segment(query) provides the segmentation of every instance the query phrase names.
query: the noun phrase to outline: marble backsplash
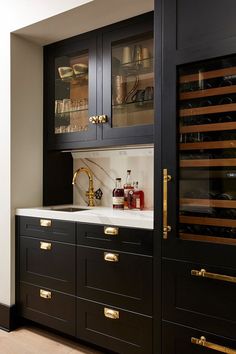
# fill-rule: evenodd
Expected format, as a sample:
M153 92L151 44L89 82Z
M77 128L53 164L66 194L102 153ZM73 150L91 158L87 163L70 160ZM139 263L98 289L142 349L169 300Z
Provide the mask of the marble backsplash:
M125 182L127 169L131 169L132 181L139 181L139 187L144 191L145 197L145 209L153 209L153 163L154 156L152 147L125 149L123 149L96 151L84 151L72 153L73 159L73 169L75 171L81 167L85 166L90 168L94 177L94 190L102 189L103 194L101 200L95 199L95 204L99 206L112 207L112 191L115 185L115 180L118 176L122 178L122 186ZM87 205L87 198L85 194L88 189L88 177L83 173L78 176L74 189L74 204L83 205Z

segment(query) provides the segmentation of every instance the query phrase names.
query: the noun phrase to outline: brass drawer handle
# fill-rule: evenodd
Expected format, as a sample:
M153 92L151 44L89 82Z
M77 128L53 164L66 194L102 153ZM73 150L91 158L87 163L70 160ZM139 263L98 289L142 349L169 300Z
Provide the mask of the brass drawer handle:
M119 254L104 252L104 260L108 262L119 262Z
M223 346L219 345L214 343L208 342L204 336L201 336L200 339L192 337L191 339L191 343L197 345L205 347L219 352L230 354L236 354L236 350Z
M51 227L52 223L52 221L47 219L40 219L40 226L45 227Z
M114 235L112 236L118 235L119 231L119 228L117 227L105 226L104 229L104 234L107 235Z
M108 120L108 119L107 115L99 115L98 118L98 122L99 124L103 124L107 122Z
M40 249L45 250L51 250L52 248L52 244L50 243L44 242L40 242Z
M90 117L89 118L89 122L93 124L98 124L99 122L99 116L92 116Z
M46 299L51 299L52 297L52 293L49 291L45 291L47 290L40 289L40 297Z
M214 279L218 280L223 281L234 283L236 283L236 277L232 276L225 275L213 273L208 272L204 269L200 269L202 270L191 270L191 275L193 276L207 278Z
M168 171L167 169L163 169L163 239L167 239L168 238L168 234L171 230L171 226L168 225L168 182L171 181L172 178L169 174L168 176Z
M119 311L113 310L108 308L104 308L104 316L107 318L117 320L115 319L119 319L120 315L119 317Z

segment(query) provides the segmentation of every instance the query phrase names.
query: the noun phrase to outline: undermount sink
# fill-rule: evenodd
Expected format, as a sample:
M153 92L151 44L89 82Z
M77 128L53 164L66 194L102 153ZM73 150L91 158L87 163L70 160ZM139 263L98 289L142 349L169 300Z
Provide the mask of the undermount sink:
M90 209L82 208L70 207L67 207L63 208L53 208L50 210L56 211L71 212L75 212L88 210Z

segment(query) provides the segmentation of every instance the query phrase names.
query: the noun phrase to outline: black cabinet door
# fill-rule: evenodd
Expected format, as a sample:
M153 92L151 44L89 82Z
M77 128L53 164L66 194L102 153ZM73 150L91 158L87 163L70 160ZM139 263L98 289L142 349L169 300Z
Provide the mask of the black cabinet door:
M44 105L45 127L44 133L46 146L51 149L68 149L77 148L79 143L85 146L90 146L97 138L97 129L96 124L91 124L88 117L96 115L97 109L97 102L96 98L97 86L96 74L97 70L97 58L96 53L97 37L94 33L92 36L86 36L76 37L45 47L44 56Z
M236 352L236 343L235 339L231 340L226 337L218 336L211 333L194 329L195 328L186 327L163 321L163 333L162 338L163 342L162 351L163 354L209 354L217 353L221 352L226 353L232 353L232 354Z
M77 337L88 342L92 343L121 354L152 354L152 318L131 312L126 311L122 309L112 307L104 304L78 299L77 304Z
M134 23L127 24L104 32L103 37L103 113L108 116L108 122L103 125L102 139L105 141L111 140L114 144L125 144L146 143L153 142L153 133L154 111L153 107L154 93L154 72L153 65L154 59L153 55L154 51L153 46L153 13L149 13Z
M172 260L164 260L163 265L163 269L162 298L165 299L163 306L163 318L166 320L210 331L219 335L235 338L236 328L236 306L235 302L236 292L236 270L229 268L222 268L210 266L208 264L190 263Z
M79 246L77 249L77 294L81 297L100 302L109 303L114 306L122 307L128 310L152 316L152 257L138 255L104 249L98 249Z
M236 156L235 141L236 137L235 72L235 56L229 56L185 65L177 68L177 115L172 122L173 130L169 131L172 116L163 121L164 131L167 138L164 143L165 166L172 178L168 183L168 175L163 185L167 187L163 193L165 212L163 222L165 227L171 226L171 231L165 234L163 254L165 257L191 260L223 266L236 267L236 261L234 256L236 241Z
M53 241L35 239L31 237L20 237L18 242L20 249L19 248L20 256L19 254L20 262L20 281L22 281L47 287L70 294L75 295L75 275L76 253L76 246Z

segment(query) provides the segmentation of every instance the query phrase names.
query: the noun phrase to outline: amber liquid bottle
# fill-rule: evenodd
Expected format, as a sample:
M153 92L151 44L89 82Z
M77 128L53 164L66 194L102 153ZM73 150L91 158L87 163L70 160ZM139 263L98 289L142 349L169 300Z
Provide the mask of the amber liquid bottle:
M139 182L135 182L134 186L134 190L129 191L128 198L128 208L130 209L134 209L143 210L144 208L144 192L141 190L139 190L138 183Z
M124 208L127 209L128 209L128 197L129 191L134 189L133 185L132 187L131 178L131 170L127 170L126 184L125 182L124 187Z
M116 178L116 186L113 190L112 196L113 202L113 209L124 209L124 190L121 186L121 178Z

